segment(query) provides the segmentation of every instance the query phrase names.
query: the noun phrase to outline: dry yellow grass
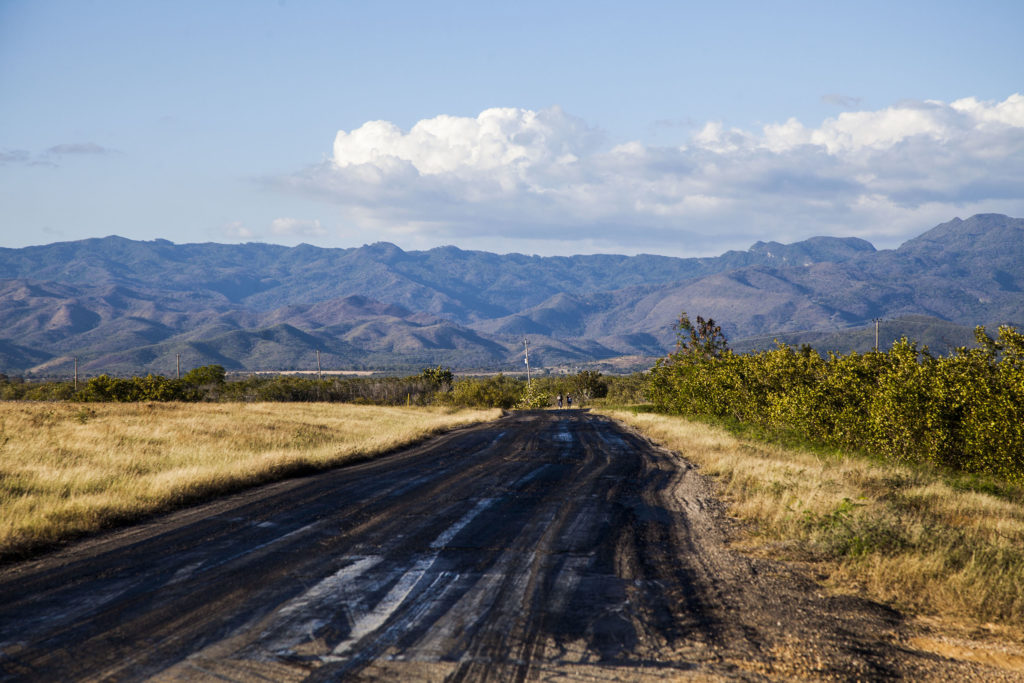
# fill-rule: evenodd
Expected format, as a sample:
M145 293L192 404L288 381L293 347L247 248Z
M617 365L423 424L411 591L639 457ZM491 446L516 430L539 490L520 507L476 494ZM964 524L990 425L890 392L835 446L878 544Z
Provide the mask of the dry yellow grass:
M748 532L741 545L747 550L786 559L810 562L835 589L860 593L910 611L968 624L998 623L1007 635L1019 638L1024 622L1024 503L978 492L954 489L940 474L919 469L883 464L860 458L837 458L740 439L720 428L663 415L609 411L610 416L634 427L653 440L683 455L717 480L732 515L745 522Z
M41 404L0 402L0 556L14 556L85 533L242 487L385 452L454 426L496 418L501 411L430 408L393 408L320 403L189 404L173 403L131 404Z

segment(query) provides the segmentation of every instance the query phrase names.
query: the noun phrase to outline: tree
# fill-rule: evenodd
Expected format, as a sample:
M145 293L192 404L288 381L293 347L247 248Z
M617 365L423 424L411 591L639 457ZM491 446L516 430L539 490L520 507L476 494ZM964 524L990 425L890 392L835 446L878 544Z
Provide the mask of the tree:
M584 401L589 401L594 398L602 398L608 395L608 385L602 380L602 376L600 372L591 370L582 370L572 380L573 391L577 396L581 406Z
M185 383L197 387L203 387L213 385L220 385L224 384L226 376L226 370L220 365L213 364L195 368L186 373L181 379Z
M710 318L706 320L698 315L696 319L696 324L692 324L688 315L684 310L675 326L677 333L676 354L695 355L705 357L718 357L728 350L727 341L720 327Z
M677 342L675 351L658 360L650 372L647 393L650 400L660 409L678 413L688 412L694 414L717 416L725 415L722 402L724 389L732 370L721 366L730 365L734 357L720 328L711 318L706 320L698 315L694 326L685 310L676 325L677 333ZM716 378L727 378L726 382L720 385Z
M550 404L550 395L541 387L541 383L536 381L527 384L520 399L516 405L516 408L524 410L531 410L542 409L546 407Z
M495 376L483 378L469 378L458 381L454 386L452 391L445 395L444 401L449 404L459 406L484 407L492 407L509 409L519 403L523 396L526 386L526 382L501 374Z
M425 368L421 374L421 378L433 383L443 390L449 390L454 382L454 374L450 368L442 368L440 364L435 368Z

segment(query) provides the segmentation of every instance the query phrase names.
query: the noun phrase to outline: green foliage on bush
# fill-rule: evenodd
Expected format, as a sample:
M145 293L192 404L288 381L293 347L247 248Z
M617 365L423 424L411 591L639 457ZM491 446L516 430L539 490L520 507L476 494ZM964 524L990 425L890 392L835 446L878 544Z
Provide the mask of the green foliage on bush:
M4 376L0 380L0 400L58 401L63 400L71 400L76 396L73 382L58 382L32 383L26 382L20 378L8 378Z
M607 387L607 394L604 398L607 403L620 406L642 404L648 402L647 393L648 379L646 373L635 373L628 375L603 377Z
M608 384L602 380L602 376L600 372L589 370L583 370L572 377L573 393L581 399L581 402L588 402L593 399L606 397L608 393Z
M574 375L535 378L529 386L524 379L503 375L456 379L451 369L438 366L407 377L334 377L326 379L297 375L253 376L229 381L222 365L208 365L190 370L179 380L153 375L126 378L101 375L80 383L77 393L72 382L27 382L20 378L0 377L0 400L74 400L90 402L172 401L276 401L299 402L327 401L381 405L445 405L457 407L485 407L539 409L554 406L556 394L573 395L574 407L581 407L610 394L621 403L635 402L643 393L645 385L641 375L611 379L595 371L582 371Z
M286 375L282 376L255 376L228 382L219 389L220 400L253 401L283 401L302 402L323 401L381 405L426 405L433 404L440 390L435 383L420 376L405 377L335 378L321 380L301 376Z
M433 383L439 387L446 389L450 389L454 381L454 374L450 368L443 368L439 365L435 368L426 368L421 372L421 377L426 380Z
M468 378L457 381L444 399L445 403L456 406L479 407L488 407L510 409L517 405L523 397L526 385L525 381L504 375L499 374L494 376L483 378Z
M529 382L523 390L522 396L515 407L522 410L530 410L543 409L551 405L551 401L550 394L543 390L540 382Z
M159 401L182 400L186 395L185 388L181 382L158 375L148 375L143 377L119 378L101 375L89 380L86 385L75 398L84 401L111 402Z
M675 413L737 420L779 434L798 432L817 443L840 448L873 452L895 461L925 462L962 471L994 474L1016 481L1024 481L1024 335L1004 325L992 339L981 326L976 331L980 349L961 348L948 357L936 357L903 338L888 351L820 357L808 348L796 350L781 343L773 350L737 355L722 346L695 345L687 330L675 352L659 360L649 375L647 395L659 410Z
M186 373L180 380L186 384L198 387L219 385L224 384L226 376L226 370L220 365L213 364L195 368Z

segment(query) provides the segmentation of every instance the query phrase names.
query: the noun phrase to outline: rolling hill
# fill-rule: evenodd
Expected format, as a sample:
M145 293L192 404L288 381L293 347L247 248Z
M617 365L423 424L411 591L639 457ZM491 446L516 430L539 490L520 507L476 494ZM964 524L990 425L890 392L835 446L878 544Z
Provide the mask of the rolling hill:
M451 246L409 253L387 242L346 249L258 244L177 244L110 237L0 251L0 373L66 375L76 356L83 373L173 372L178 353L185 368L215 362L234 370L310 369L318 349L325 368L413 370L438 363L461 369L521 369L522 339L531 340L531 358L541 366L578 365L625 356L660 356L673 345L673 325L682 310L716 319L737 349L761 348L778 339L845 351L873 343L873 318L885 318L883 345L904 333L941 351L966 342L974 325L1024 322L1024 219L984 214L939 225L893 250L879 250L857 238L818 237L793 244L762 242L712 258L601 255L546 257L466 251Z

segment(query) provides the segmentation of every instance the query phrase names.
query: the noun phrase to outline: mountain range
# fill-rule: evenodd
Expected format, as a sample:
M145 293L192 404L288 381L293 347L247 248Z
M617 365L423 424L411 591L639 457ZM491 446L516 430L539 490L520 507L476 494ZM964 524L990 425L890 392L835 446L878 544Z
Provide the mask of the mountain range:
M262 244L175 244L166 240L136 241L114 236L0 251L0 373L66 377L77 357L81 373L174 373L179 354L183 369L215 362L230 370L315 370L317 350L324 369L413 370L438 363L462 370L522 370L523 339L529 340L532 364L540 368L605 363L607 367L641 367L671 349L680 312L715 318L737 350L769 347L775 339L841 351L872 348L876 318L884 345L901 335L925 341L941 352L969 342L973 326L1024 322L1024 219L984 213L942 224L892 250L878 250L860 238L817 237L792 244L759 241L748 249L706 258L603 255L547 257L467 251L451 246L411 252L383 242L347 249Z

